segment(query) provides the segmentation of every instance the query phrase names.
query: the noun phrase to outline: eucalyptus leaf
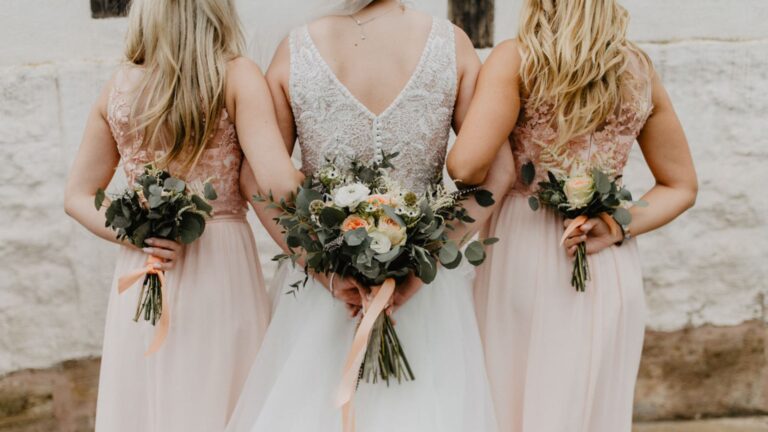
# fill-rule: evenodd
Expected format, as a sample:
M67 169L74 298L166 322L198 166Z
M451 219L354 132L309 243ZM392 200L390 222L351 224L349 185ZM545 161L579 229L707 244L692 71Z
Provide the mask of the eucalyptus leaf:
M533 211L537 211L540 207L540 203L539 199L534 196L530 196L528 200L529 205L530 207Z
M535 167L534 162L530 161L523 165L521 171L521 179L525 185L531 185L535 177Z
M486 257L485 250L483 244L478 241L474 241L468 245L465 251L465 255L470 264L477 266L483 263Z
M632 220L632 216L630 212L626 209L622 207L615 209L613 215L614 219L621 225L626 226L630 224Z
M612 184L611 180L606 174L599 170L595 169L593 172L593 177L595 185L595 189L598 193L603 194L610 192Z
M374 257L380 262L385 263L389 263L395 259L401 254L402 250L401 246L397 246L388 252L384 254L378 254Z
M214 208L198 195L191 195L191 201L196 205L197 209L210 215Z
M191 244L203 234L205 227L205 220L200 214L188 212L183 215L179 227L179 241L184 244Z
M494 200L492 192L484 189L480 189L475 192L474 196L477 202L481 207L489 207L495 204L495 200Z
M363 228L359 228L353 231L349 231L344 234L345 242L350 246L358 246L362 244L366 240L368 236L367 231Z
M100 188L96 191L94 203L97 210L101 210L101 209L106 198L106 194L104 190Z
M459 250L459 252L454 261L449 263L442 263L442 264L445 268L450 270L459 267L463 259L463 256Z
M454 262L459 254L459 250L457 246L454 242L450 241L443 245L439 253L439 260L443 265L448 264Z
M208 200L210 201L215 200L218 198L217 192L216 192L214 187L210 182L206 182L204 186L204 197Z
M501 239L493 237L495 238L489 238L485 239L482 241L483 245L488 246L494 245L500 241L500 240Z
M163 187L169 191L173 191L179 193L183 193L186 188L186 183L182 180L175 178L171 177L166 179L165 179Z
M346 213L342 210L338 209L334 207L325 207L320 214L320 220L323 225L331 228L335 228L341 225L346 218Z

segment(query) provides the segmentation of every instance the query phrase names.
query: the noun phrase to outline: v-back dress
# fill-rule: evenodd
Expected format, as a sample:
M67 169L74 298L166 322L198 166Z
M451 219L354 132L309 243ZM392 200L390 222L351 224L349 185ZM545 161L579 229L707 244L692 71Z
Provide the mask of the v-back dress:
M629 64L624 76L622 104L601 129L561 146L555 146L557 136L550 107L531 107L524 103L511 141L519 173L523 165L532 162L536 169L536 178L530 187L519 180L489 223L486 234L501 239L490 251L486 264L480 268L475 286L477 312L501 432L630 432L634 389L643 343L646 314L640 260L635 239L588 257L592 279L582 294L569 285L573 263L559 243L564 230L562 218L550 209L531 210L527 201L549 170L565 174L579 169L600 168L615 177L622 173L631 149L651 112L651 76L643 55L631 49Z
M202 237L186 247L175 268L166 272L168 304L165 309L170 315L170 329L167 339L158 352L148 357L143 356L152 341L155 328L145 321L133 322L141 281L121 295L117 293L117 278L145 265L147 255L138 250L124 246L120 249L108 305L97 407L96 432L222 432L235 405L268 323L270 310L253 234L245 219L247 206L240 193L239 178L243 158L234 124L223 111L218 131L209 143L199 162L187 178L191 181L211 179L219 198L212 202L215 212ZM156 158L143 148L141 136L133 132L136 118L132 112L133 98L130 76L139 72L133 68L119 71L108 101L108 121L122 159L122 167L130 183Z
M304 173L313 174L329 157L343 165L355 158L371 160L381 157L382 151L400 152L394 161L396 177L406 185L419 191L438 179L443 167L457 90L457 71L453 25L446 20L435 19L422 57L410 81L390 107L380 115L374 115L341 84L320 55L306 27L295 30L290 36L290 95L302 153ZM434 283L425 286L394 315L402 344L415 374L415 381L389 385L361 383L354 400L357 432L495 432L495 425L477 325L472 305L472 272L440 270ZM349 317L344 305L333 297L321 284L311 280L295 297L282 295L277 303L273 320L228 430L234 432L334 432L342 430L341 410L333 404L358 320ZM287 266L279 277L283 292L289 291L289 284L302 279L302 273Z

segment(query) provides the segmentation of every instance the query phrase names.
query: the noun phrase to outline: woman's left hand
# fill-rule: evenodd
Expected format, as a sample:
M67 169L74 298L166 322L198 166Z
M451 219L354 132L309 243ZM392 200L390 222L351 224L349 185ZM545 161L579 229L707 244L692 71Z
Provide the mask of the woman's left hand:
M606 222L599 218L591 218L578 229L574 230L571 234L565 241L563 246L566 250L569 257L574 258L579 243L586 242L587 254L595 254L623 240L623 232L612 233L610 228ZM563 223L566 228L570 225L572 220L568 219Z

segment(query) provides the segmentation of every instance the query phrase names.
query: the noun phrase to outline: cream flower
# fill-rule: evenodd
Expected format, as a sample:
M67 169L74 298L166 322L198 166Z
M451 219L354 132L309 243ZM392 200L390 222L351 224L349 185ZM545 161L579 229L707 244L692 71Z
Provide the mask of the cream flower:
M370 189L366 186L360 183L356 183L338 188L333 194L334 202L338 207L354 210L361 202L365 201L370 193Z
M393 246L398 246L404 243L406 239L406 227L402 226L395 220L386 216L384 216L379 219L377 230L387 236Z
M378 230L373 230L369 235L371 239L371 244L370 246L372 250L379 254L384 254L391 251L392 247L392 243L389 237L384 233Z
M595 192L595 186L593 178L591 176L583 175L568 178L564 186L564 191L571 209L579 209L587 206L591 202Z

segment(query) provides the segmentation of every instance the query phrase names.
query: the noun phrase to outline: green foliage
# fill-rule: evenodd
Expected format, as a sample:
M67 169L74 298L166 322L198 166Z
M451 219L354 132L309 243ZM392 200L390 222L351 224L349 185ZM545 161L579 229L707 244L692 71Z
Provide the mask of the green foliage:
M134 186L130 187L115 197L107 207L105 214L105 226L116 231L118 240L126 240L138 247L144 247L146 238L160 238L173 240L186 244L192 243L202 235L206 224L205 220L213 215L213 208L209 202L217 196L211 183L205 183L203 196L193 193L185 181L172 177L167 171L157 170L149 164L141 176L137 178ZM95 204L97 208L102 208L107 194L101 189L96 192Z

